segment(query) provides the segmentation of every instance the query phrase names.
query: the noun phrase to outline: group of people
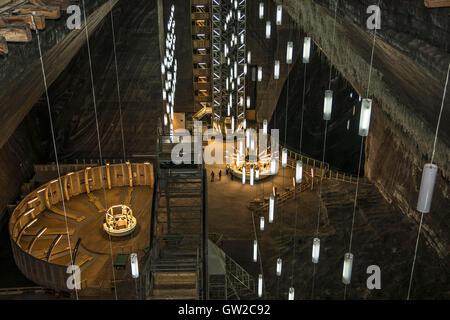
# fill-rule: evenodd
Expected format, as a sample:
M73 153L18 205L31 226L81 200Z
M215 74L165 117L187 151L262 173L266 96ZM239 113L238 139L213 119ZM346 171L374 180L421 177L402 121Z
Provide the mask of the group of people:
M230 168L228 166L226 169L226 173L227 177L229 174L231 178L233 181L233 176ZM221 168L218 173L218 181L221 181L222 173ZM211 182L214 182L215 174L213 170L211 172Z

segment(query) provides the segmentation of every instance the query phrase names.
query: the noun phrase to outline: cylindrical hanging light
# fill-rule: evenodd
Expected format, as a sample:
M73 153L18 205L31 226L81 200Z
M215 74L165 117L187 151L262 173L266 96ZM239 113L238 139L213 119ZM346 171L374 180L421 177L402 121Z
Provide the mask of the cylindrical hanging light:
M265 28L266 34L266 39L270 39L271 35L271 23L270 21L266 21L266 30Z
M289 41L287 44L287 48L286 61L287 64L292 64L293 54L293 42Z
M268 122L267 120L263 120L263 134L266 135L267 135L268 131Z
M252 164L250 167L250 186L253 186L254 184L254 167Z
M272 158L270 167L271 173L271 175L275 175L277 172L277 162L276 158Z
M253 249L253 262L257 262L258 251L257 250L257 240L254 240Z
M139 277L139 273L138 260L137 253L131 253L130 256L131 266L131 270L132 276L133 278L137 278Z
M279 258L277 260L276 270L276 274L277 276L281 276L282 266L282 260L283 259Z
M257 78L258 82L261 82L262 80L263 75L262 70L262 66L258 66L257 73Z
M259 19L263 19L264 17L264 4L265 3L261 2L259 4Z
M168 124L168 118L167 114L164 114L164 126L167 126Z
M251 64L251 58L252 54L251 56L251 51L248 51L247 54L247 63L250 64Z
M295 296L295 289L292 287L290 287L289 290L288 300L294 300Z
M284 169L287 165L287 160L288 152L286 148L283 148L282 151L282 166Z
M243 129L245 130L247 128L246 125L246 119L244 119L243 122Z
M258 297L262 297L263 293L263 278L262 274L259 274L258 281Z
M269 201L269 223L273 223L274 215L275 198L273 194L270 194Z
M240 165L240 152L238 151L236 155L236 165L239 169Z
M326 120L330 120L331 118L332 107L333 97L333 91L331 90L327 90L325 91L324 104L324 110L323 119Z
M258 166L255 171L255 179L258 180L259 180L260 176L260 170Z
M301 183L302 181L303 169L303 165L301 160L298 160L296 163L296 183Z
M371 117L372 101L372 99L363 99L361 107L360 123L359 128L359 135L362 136L366 136L368 135Z
M431 205L435 182L437 174L438 166L434 164L425 164L422 175L421 184L418 201L417 208L418 211L424 213L429 213Z
M344 257L343 273L342 282L347 285L351 283L352 268L353 262L353 254L351 253L346 253Z
M280 62L279 60L275 60L274 67L274 79L277 80L279 79L280 73Z
M320 250L320 239L316 238L313 239L312 257L312 262L316 264L319 262Z
M245 184L246 182L246 172L245 161L242 169L242 184Z
M246 101L246 105L247 109L250 109L251 107L251 100L250 96L247 96Z
M264 231L265 227L265 220L264 216L261 216L260 219L260 230L263 231Z
M311 37L306 37L304 38L303 55L303 63L309 63L310 59L311 41Z
M276 25L281 25L282 23L282 5L277 5L276 18Z

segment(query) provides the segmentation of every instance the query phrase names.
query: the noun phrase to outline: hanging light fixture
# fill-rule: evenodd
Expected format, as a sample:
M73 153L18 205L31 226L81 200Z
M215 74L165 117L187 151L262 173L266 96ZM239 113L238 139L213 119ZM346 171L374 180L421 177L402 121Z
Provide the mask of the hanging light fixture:
M271 173L271 175L275 175L277 172L277 162L276 158L272 158L270 167Z
M282 260L283 259L279 258L277 260L276 270L276 274L277 276L281 276L282 266Z
M139 277L139 275L138 260L137 253L131 253L130 256L131 265L131 269L132 277L136 279L137 278Z
M260 219L260 230L263 231L264 231L265 227L265 220L264 216L261 216Z
M279 60L275 60L274 67L274 79L277 80L279 79L280 73L280 62Z
M288 152L286 148L283 148L282 151L282 166L283 168L287 167L287 160Z
M251 56L251 51L248 51L247 54L247 63L250 64L251 64L251 58L252 54Z
M258 281L258 297L262 297L263 293L263 278L262 274L259 274Z
M310 37L306 37L304 38L303 55L303 63L309 63L310 59L311 42L311 38Z
M271 35L271 23L270 21L266 21L266 39L270 39Z
M262 80L263 75L262 70L262 66L258 66L258 67L257 71L258 69L257 76L258 82L261 82Z
M254 240L253 249L253 262L257 262L257 258L258 254L257 249L257 240Z
M250 109L251 105L251 100L250 96L247 96L246 101L246 105L247 109Z
M320 250L320 239L316 238L313 239L312 257L312 262L316 264L319 262Z
M240 152L238 151L236 155L236 166L239 167L240 167Z
M292 64L293 54L293 42L289 41L287 44L287 48L286 61L287 64Z
M263 134L266 135L267 135L268 131L268 122L265 118L265 120L263 120Z
M302 182L303 168L303 164L301 160L298 160L296 163L296 183L300 183Z
M438 166L434 164L425 164L423 171L417 207L417 210L422 213L429 213L431 205L434 188L437 174Z
M289 290L288 300L294 300L295 294L295 289L292 287L290 287Z
M244 165L242 169L242 184L245 184L246 182L246 171L245 162Z
M362 136L368 136L369 129L371 117L372 103L372 99L363 99L361 107L360 123L359 130L359 135Z
M277 5L276 18L276 25L281 25L282 23L282 5Z
M325 91L324 104L324 112L323 119L328 121L329 120L331 119L332 106L333 98L333 91L331 90L327 90Z
M259 4L259 19L263 19L264 17L264 4L265 3L261 2Z
M260 170L258 166L255 171L255 179L258 180L259 180L260 176Z
M351 283L352 268L353 262L353 254L351 253L346 253L344 257L343 273L342 282L347 285Z
M269 223L273 223L274 215L275 198L273 194L270 194L269 201Z
M250 186L253 186L254 184L254 167L252 164L250 167Z
M245 130L247 128L246 123L246 119L244 119L243 122L243 129Z
M168 118L167 114L164 114L164 126L167 126L168 124Z

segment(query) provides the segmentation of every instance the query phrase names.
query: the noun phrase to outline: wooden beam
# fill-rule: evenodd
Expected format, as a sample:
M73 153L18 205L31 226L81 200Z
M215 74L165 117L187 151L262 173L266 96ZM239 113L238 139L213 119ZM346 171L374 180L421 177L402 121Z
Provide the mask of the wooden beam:
M8 48L6 40L3 36L0 36L0 55L4 55L8 54Z
M72 5L71 4L69 0L37 0L39 1L43 3L47 6L52 6L59 7L61 11L62 10L66 11L68 6ZM30 1L31 3L31 0Z
M425 6L431 8L446 7L450 7L450 0L424 0L424 2Z
M30 29L34 30L34 27L32 21L31 15L7 15L0 17L0 24L28 24L30 28ZM35 23L38 30L43 30L45 27L45 18L43 15L37 14L34 17Z
M33 39L32 38L31 32L29 26L26 24L8 24L4 25L0 25L0 36L2 36L9 42L29 42Z
M59 7L43 6L23 5L13 10L13 13L18 14L32 14L34 11L37 15L38 14L44 15L47 19L59 19L61 15L60 16L60 11Z

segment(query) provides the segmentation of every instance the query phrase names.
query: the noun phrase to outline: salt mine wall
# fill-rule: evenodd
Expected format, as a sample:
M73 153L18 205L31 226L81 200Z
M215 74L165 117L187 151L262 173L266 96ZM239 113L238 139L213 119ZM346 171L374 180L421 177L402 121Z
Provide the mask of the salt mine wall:
M419 213L415 210L423 165L430 161L435 130L444 87L443 66L449 65L448 45L448 9L428 9L423 6L423 1L418 0L411 2L401 2L381 8L388 27L377 40L374 53L373 68L369 95L374 101L371 127L365 150L365 162L364 169L367 177L377 185L381 193L407 216L417 222L420 218ZM332 57L333 65L345 77L361 96L367 96L368 79L373 33L367 32L363 11L366 2L351 1L344 9L338 10L336 29L336 41L332 39L334 15L334 7L328 8L319 4L325 1L288 1L275 1L283 4L305 32L312 37L328 57ZM449 196L448 185L450 174L449 127L445 124L449 122L448 99L442 117L434 162L440 167L431 212L424 217L424 235L428 245L433 247L446 264L450 263L448 254L450 227L448 221ZM417 42L435 47L432 59L421 59L420 55L408 41L408 37L416 37ZM425 33L420 30L425 23L430 23L431 32ZM397 21L393 18L399 10L403 10L403 18ZM411 22L407 36L402 37L407 21ZM417 17L423 19L421 24L413 18L418 11ZM359 24L355 25L349 17L359 17L354 19ZM397 38L392 34L398 28ZM391 37L389 43L383 39Z

